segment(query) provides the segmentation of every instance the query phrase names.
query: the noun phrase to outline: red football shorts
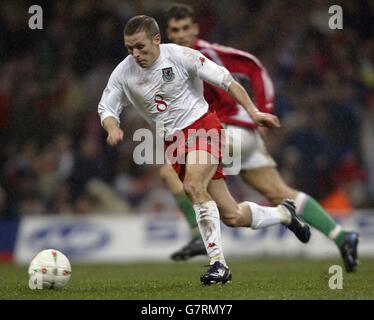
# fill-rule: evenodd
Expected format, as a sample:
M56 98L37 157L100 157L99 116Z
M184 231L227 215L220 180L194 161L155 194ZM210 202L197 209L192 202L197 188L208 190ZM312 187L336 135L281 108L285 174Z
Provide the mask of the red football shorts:
M185 166L187 153L194 150L202 150L206 151L215 157L218 162L218 166L213 179L225 178L223 171L222 164L222 160L225 144L224 130L215 112L209 111L189 126L178 132L174 136L172 141L165 141L165 149L167 158L182 181L184 180L185 172ZM167 149L175 142L174 148Z

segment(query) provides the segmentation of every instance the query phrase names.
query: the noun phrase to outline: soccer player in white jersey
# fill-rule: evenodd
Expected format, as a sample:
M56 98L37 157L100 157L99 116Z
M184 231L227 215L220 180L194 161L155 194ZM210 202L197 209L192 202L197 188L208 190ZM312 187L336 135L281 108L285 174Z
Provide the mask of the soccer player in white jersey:
M268 153L256 126L249 117L243 114L244 110L230 97L228 93L208 83L204 83L204 96L209 104L211 110L215 110L220 121L229 129L240 130L242 139L237 143L241 143L241 176L244 181L262 194L274 205L281 203L285 198L295 199L296 210L299 217L335 242L341 253L347 272L353 272L357 265L358 232L344 231L318 203L313 197L292 188L285 183L276 168L276 163ZM265 69L256 57L246 52L223 46L209 43L198 38L199 28L195 18L193 9L189 6L181 4L174 4L167 13L167 36L172 42L198 50L216 63L225 67L231 72L238 74L250 83L256 105L260 111L271 113L273 104L273 89L271 81ZM191 228L192 240L171 256L173 260L186 260L196 255L205 254L205 249L197 231L192 205L185 196L182 184L170 165L165 164L159 173L173 194L179 207L185 216Z
M284 224L304 243L310 240L310 227L297 218L294 201L286 200L276 207L265 207L246 201L238 204L231 195L225 183L221 161L223 153L222 142L225 138L218 134L218 140L203 136L194 143L189 143L196 130L219 131L223 129L215 113L208 111L208 105L203 96L203 80L220 87L228 92L239 104L243 106L257 124L271 128L280 126L278 118L273 115L260 112L252 102L244 88L232 78L227 69L214 63L198 51L174 44L162 44L158 25L154 18L142 15L130 19L124 28L124 42L130 54L115 69L111 75L98 106L98 111L103 128L107 131L107 143L113 146L121 142L124 134L120 126L120 115L124 107L132 105L150 122L156 124L162 123L164 127L162 134L165 140L165 146L173 145L168 138L176 136L184 137L177 142L178 146L186 146L187 149L178 154L173 165L183 183L184 190L193 204L198 224L210 261L209 269L199 278L203 284L224 283L231 280L231 274L224 257L221 240L220 219L227 225L234 227L248 227L256 229L278 224ZM185 155L185 163L180 159Z

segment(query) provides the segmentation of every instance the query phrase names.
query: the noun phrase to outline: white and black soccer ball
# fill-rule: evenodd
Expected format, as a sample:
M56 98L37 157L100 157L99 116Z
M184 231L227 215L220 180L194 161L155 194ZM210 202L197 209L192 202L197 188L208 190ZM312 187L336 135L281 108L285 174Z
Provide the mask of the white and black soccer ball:
M71 275L71 265L68 259L64 254L57 250L53 249L47 249L38 253L33 259L30 264L28 269L29 279L29 285L30 289L60 289L66 286L70 279Z

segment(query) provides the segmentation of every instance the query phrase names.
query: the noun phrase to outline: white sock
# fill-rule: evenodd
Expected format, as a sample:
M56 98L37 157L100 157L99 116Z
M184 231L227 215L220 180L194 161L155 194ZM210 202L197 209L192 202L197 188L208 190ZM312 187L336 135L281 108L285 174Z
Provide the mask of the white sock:
M338 236L342 230L342 227L340 225L336 225L336 227L328 234L328 238L333 239L331 240L335 240Z
M210 257L210 265L217 261L219 261L226 266L222 248L219 212L215 201L206 201L208 202L193 205L194 210L196 215L197 222L209 257Z
M299 215L304 209L305 205L309 198L310 197L306 194L302 192L298 192L296 198L295 197L296 214Z
M269 207L261 206L255 203L246 201L249 206L252 214L252 222L250 227L253 229L259 229L271 226L280 224L284 224L288 225L291 220L291 216L287 209L282 206L273 207Z

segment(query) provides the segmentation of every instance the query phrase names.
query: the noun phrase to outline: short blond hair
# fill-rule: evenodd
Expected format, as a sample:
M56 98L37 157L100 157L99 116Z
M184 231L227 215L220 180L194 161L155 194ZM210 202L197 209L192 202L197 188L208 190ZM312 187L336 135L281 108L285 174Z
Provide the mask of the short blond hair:
M144 31L147 35L149 38L153 38L156 34L160 33L160 30L158 25L156 21L153 17L151 17L144 15L139 15L132 17L127 23L124 29L124 34L128 36L132 35L139 32Z

